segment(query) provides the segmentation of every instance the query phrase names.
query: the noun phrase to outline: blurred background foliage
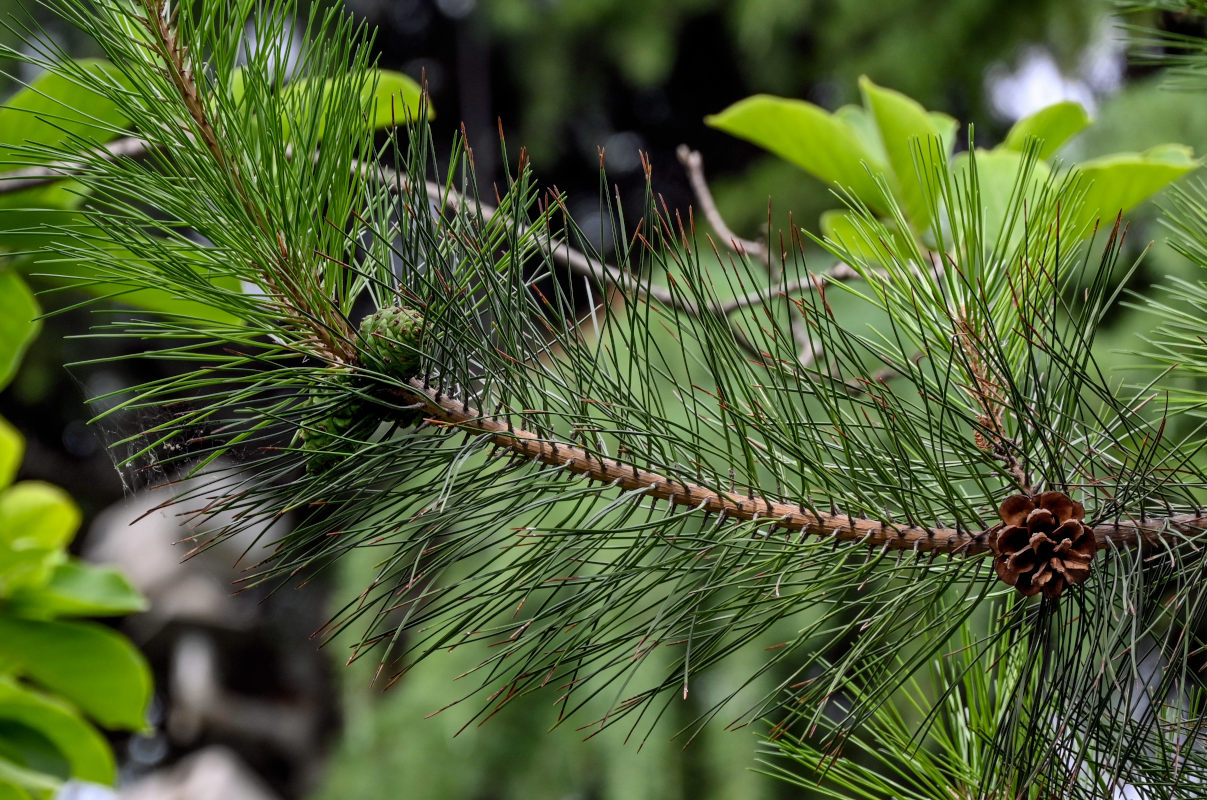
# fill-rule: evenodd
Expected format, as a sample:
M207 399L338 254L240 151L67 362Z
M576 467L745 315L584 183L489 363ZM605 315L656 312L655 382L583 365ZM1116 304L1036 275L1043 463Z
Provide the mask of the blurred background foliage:
M638 152L648 153L656 188L674 209L694 202L674 149L683 142L700 151L720 213L738 235L756 238L793 220L812 226L821 212L837 205L823 184L757 148L705 126L702 118L759 91L807 99L829 109L857 100L860 74L975 126L978 145L993 146L1016 118L1062 98L1081 101L1096 121L1066 151L1072 160L1177 141L1207 154L1207 107L1165 89L1151 69L1127 60L1129 35L1105 0L953 0L940 6L921 0L887 4L866 0L346 0L349 10L376 28L380 65L426 81L436 110L436 140L450 141L464 122L484 188L502 176L496 132L505 131L512 157L524 145L541 181L569 193L569 207L584 232L600 231L599 247L610 246L599 222L599 147L606 149L608 175L626 209L640 209L644 183ZM690 744L672 735L710 704L709 690L695 692L640 748L617 728L583 744L584 732L564 727L547 734L556 710L530 702L510 707L480 728L461 707L424 719L457 695L452 677L473 664L457 652L427 664L385 691L373 658L321 675L320 690L338 695L341 726L324 726L325 770L249 746L241 752L280 796L327 798L407 797L494 800L557 798L807 798L808 791L751 772L760 741L749 728L729 733L718 719ZM147 378L151 363L93 351L93 341L64 338L88 330L89 314L71 313L49 319L0 408L29 442L21 478L55 480L72 492L89 520L122 496L123 487L99 438L86 425L85 397ZM279 696L290 683L273 675L282 665L262 660L274 636L297 636L297 624L256 627L260 645L240 639L237 652L223 657L245 691ZM1185 264L1160 242L1150 204L1132 214L1131 251L1158 240L1131 287L1141 291L1164 274L1185 274ZM1123 310L1100 339L1106 368L1126 366L1130 357L1113 355L1151 325L1141 314ZM73 55L92 56L96 48L33 7L32 0L0 0L0 19L32 12ZM339 599L363 583L373 555L358 552L311 594ZM151 747L127 741L125 774L132 775L181 757L188 746ZM60 367L66 361L102 356L119 359L104 370L73 377ZM1130 17L1128 21L1186 32L1189 21L1171 14ZM34 77L15 65L3 64L0 97ZM342 665L348 654L338 640L325 649L331 662ZM168 679L157 675L161 706L171 703ZM16 45L19 27L0 27L0 38ZM72 297L58 294L42 304L69 303ZM718 697L727 677L714 673Z

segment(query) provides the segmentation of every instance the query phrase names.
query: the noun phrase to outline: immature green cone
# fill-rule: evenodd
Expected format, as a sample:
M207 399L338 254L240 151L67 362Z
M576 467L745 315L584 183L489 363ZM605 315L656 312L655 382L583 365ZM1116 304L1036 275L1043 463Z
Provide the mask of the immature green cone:
M348 402L334 397L341 386L349 386L354 377L346 373L335 373L327 386L317 386L310 390L303 406L302 425L299 429L297 439L301 446L309 455L306 465L307 472L311 474L322 474L339 462L351 445L346 438L358 428L368 424L370 410L362 403L355 400ZM334 412L318 417L324 407Z
M399 378L411 378L419 371L419 360L416 348L418 344L424 321L421 313L404 306L396 306L382 309L364 319L360 325L359 332L366 351L368 365Z

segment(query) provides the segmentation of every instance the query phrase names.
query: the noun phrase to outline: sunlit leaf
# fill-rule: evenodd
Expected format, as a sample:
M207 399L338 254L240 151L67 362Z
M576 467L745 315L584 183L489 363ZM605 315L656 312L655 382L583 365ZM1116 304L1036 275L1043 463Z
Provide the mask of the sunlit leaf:
M911 224L920 232L928 228L931 221L932 189L936 181L933 173L943 165L944 149L955 131L950 123L938 124L935 116L906 95L877 85L865 76L859 80L864 101L876 121L895 180L893 184Z
M29 800L45 798L60 788L63 782L51 776L22 767L5 758L0 758L0 800Z
M367 124L374 129L386 128L419 120L422 109L426 119L434 119L434 111L430 103L422 103L422 89L415 81L404 74L386 70L378 70L376 84L366 83L362 91L361 98L367 105ZM310 100L302 102L304 95L314 92L314 82L308 78L300 78L283 87L285 107L313 107ZM331 109L321 101L318 107L321 115L318 121L318 138L321 139L327 127L326 115ZM327 79L319 95L324 98L330 95L333 79Z
M0 490L6 487L13 481L22 460L24 449L24 441L17 429L1 416L0 419Z
M147 610L147 602L119 570L72 560L57 565L44 584L18 588L7 600L7 606L12 613L23 617L45 619L64 616L99 616L129 614Z
M1077 220L1078 225L1089 228L1096 220L1101 224L1110 224L1118 214L1127 212L1174 181L1199 167L1202 161L1193 157L1190 147L1165 143L1140 153L1119 153L1083 162L1077 165L1076 172L1085 193L1082 211Z
M881 264L892 258L894 252L900 252L899 248L904 246L903 241L907 235L891 228L894 250L886 245L884 239L870 235L865 219L855 212L838 210L824 212L820 219L820 229L823 236L837 244L843 249L872 263Z
M40 325L37 320L40 310L32 293L21 277L8 265L0 263L0 390L10 382L28 346L37 335Z
M53 159L40 149L64 146L75 140L96 145L109 141L120 135L128 121L111 99L86 87L78 77L47 70L6 101L0 109L0 162L45 162ZM107 62L94 59L84 59L76 62L73 72L81 71L100 81L116 83L115 72Z
M80 512L67 494L60 488L44 482L26 481L17 484L0 493L0 572L0 598L19 588L41 585L49 579L53 570L67 558L63 548L71 541L80 522Z
M867 130L805 101L762 95L756 95L740 101L717 114L706 117L706 124L758 145L794 164L827 183L852 193L863 203L879 212L887 209L883 193L872 176L886 169L863 144Z
M1089 116L1081 104L1071 101L1065 101L1048 106L1016 122L1011 128L1001 146L1003 148L1020 152L1024 151L1031 140L1038 140L1037 158L1046 159L1053 155L1062 145L1091 123Z
M1047 184L1051 176L1051 170L1047 163L1033 158L1029 159L1022 153L999 149L989 151L977 149L975 153L976 178L979 189L979 209L982 221L981 237L986 248L997 247L998 252L1008 252L1025 231L1024 220L1018 209L1025 207L1035 209L1037 197ZM951 168L958 186L967 187L971 177L970 154L964 151L953 158ZM1017 192L1025 176L1025 199L1018 196Z
M26 620L0 616L0 658L17 665L17 672L46 689L64 697L105 727L138 730L144 728L146 708L151 696L151 676L145 659L127 639L102 626L93 623Z
M66 760L70 768L70 776L99 783L112 783L115 777L115 763L105 739L67 703L23 686L8 677L0 676L0 723L11 721L32 729L48 740ZM38 770L37 763L24 765ZM0 724L0 740L4 735L4 728ZM0 771L0 783L5 779Z

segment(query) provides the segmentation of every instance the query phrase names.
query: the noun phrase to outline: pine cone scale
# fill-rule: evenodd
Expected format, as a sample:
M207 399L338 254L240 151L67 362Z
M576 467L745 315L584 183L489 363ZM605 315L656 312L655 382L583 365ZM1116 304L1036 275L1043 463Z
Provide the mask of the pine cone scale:
M1084 523L1084 506L1061 492L1049 491L1036 496L1014 495L1006 499L998 509L1002 524L992 542L995 571L1000 580L1014 587L1023 595L1029 597L1041 593L1052 599L1059 597L1066 586L1080 584L1090 575L1090 564L1097 548L1092 529Z

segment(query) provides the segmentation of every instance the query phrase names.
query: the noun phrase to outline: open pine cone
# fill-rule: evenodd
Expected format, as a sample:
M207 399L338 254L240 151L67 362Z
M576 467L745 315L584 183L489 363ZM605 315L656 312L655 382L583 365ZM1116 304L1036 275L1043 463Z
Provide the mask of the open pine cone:
M1004 501L998 511L1004 525L992 542L995 569L1000 579L1028 597L1043 592L1047 598L1057 598L1066 586L1080 583L1088 577L1092 560L1097 548L1093 530L1083 522L1085 511L1082 505L1061 492L1049 491L1036 496L1014 495Z

